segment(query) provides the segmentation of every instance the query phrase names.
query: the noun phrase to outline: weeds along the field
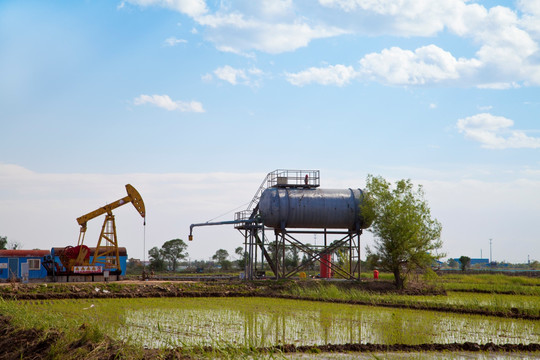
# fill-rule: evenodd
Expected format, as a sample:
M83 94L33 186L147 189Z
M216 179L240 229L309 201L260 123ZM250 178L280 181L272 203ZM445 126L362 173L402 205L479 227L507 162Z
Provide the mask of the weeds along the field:
M513 344L539 342L539 325L536 321L425 311L293 300L248 297L244 298L172 298L57 300L45 302L37 301L0 301L0 313L11 317L14 324L28 328L39 328L45 331L57 329L66 337L57 347L58 352L72 344L92 344L102 350L111 344L111 337L125 351L131 351L130 346L160 350L177 349L188 354L198 353L209 358L247 358L257 354L258 349L288 344L311 346L326 344L357 344L361 343L384 344L459 343L472 342L484 344L488 342ZM278 350L269 356L279 356Z
M446 274L440 277L441 281L446 282L460 283L479 284L509 285L536 286L540 286L540 278L527 277L523 276L510 276L502 274Z
M440 277L440 281L446 290L455 291L487 292L492 293L500 293L522 295L531 295L540 296L540 278L534 278L519 276L509 276L501 274L491 274L465 275L449 274Z
M483 311L498 314L540 316L540 299L538 296L495 294L482 294L463 292L448 292L448 295L425 295L419 296L403 295L396 293L388 293L384 294L376 293L355 289L346 289L340 288L332 284L322 284L316 287L294 287L287 291L291 294L303 298L307 298L329 300L342 300L355 301L373 305L388 304L402 305L416 308L420 306L436 309L446 308L450 309L461 310Z

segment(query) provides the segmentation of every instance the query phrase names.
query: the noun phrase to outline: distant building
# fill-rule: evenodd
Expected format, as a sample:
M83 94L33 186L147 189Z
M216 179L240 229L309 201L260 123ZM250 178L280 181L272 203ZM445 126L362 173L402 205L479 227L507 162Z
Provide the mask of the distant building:
M61 259L54 253L65 248L53 248L50 250L0 250L0 281L10 281L8 280L22 281L26 280L35 282L48 280L48 275L47 270L43 265L42 261L45 256L53 257L59 265ZM126 274L127 254L126 248L119 246L119 258L122 276ZM90 248L90 262L93 258L95 248Z
M481 266L489 266L489 259L479 258L471 258L470 261L470 266L476 266L474 265ZM453 259L461 265L459 258L455 258Z
M18 280L22 279L26 272L28 276L28 279L45 279L47 275L46 269L42 266L41 261L43 257L50 254L50 250L0 250L0 281L7 281L11 279Z

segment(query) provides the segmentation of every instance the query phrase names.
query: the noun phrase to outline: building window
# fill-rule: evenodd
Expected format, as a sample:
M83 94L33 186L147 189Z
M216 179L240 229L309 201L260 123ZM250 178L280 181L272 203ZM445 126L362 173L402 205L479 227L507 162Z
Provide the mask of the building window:
M40 270L41 265L40 260L41 259L29 259L27 260L28 264L28 269L31 270Z

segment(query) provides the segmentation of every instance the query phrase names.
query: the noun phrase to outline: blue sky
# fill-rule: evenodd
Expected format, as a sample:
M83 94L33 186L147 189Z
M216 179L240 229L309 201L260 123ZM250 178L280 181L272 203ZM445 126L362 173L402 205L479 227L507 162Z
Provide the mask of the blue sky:
M77 217L123 195L126 182L137 187L148 206L148 225L144 234L134 210L118 209L119 240L134 257L143 257L143 250L176 237L186 239L189 225L224 215L217 220L232 219L232 210L250 201L266 173L278 168L321 169L321 187L363 187L367 174L381 175L390 180L409 178L424 187L434 215L443 223L444 251L451 257L487 255L492 237L494 260L520 262L540 258L540 231L536 225L540 212L540 1L388 0L274 0L270 1L134 0L126 1L2 1L0 7L0 234L28 248L47 248L77 242ZM202 229L188 250L192 258L209 258L219 247L231 251L243 241L232 228ZM365 244L373 243L368 233Z

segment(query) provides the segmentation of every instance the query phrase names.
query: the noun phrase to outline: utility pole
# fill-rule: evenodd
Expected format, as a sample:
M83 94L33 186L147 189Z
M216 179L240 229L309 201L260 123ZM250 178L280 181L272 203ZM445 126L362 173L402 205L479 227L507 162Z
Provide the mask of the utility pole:
M492 262L492 239L489 239L490 245L490 265Z

